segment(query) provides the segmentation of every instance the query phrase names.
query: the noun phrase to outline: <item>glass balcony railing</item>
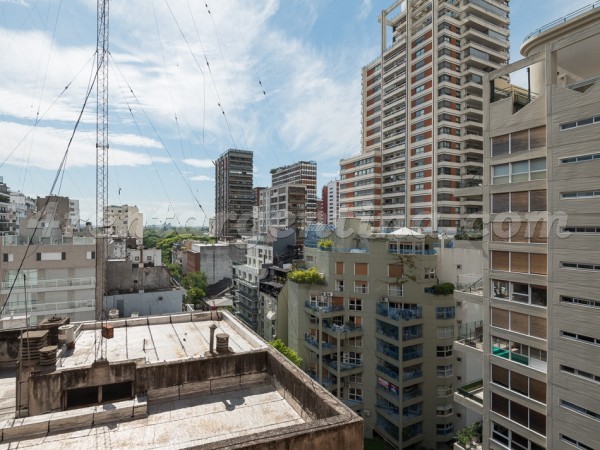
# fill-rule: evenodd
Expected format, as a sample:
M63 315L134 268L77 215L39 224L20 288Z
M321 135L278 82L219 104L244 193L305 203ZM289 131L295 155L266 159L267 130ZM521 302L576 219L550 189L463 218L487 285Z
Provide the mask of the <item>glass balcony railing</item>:
M329 367L337 371L339 366L339 371L347 371L357 369L362 367L362 361L358 361L353 363L347 362L340 362L333 360L329 359L325 359L323 362Z
M418 319L422 318L422 308L419 306L412 308L397 308L391 307L389 303L379 303L376 308L376 313L385 317L389 317L390 319L397 320L401 319L406 320L411 320Z
M322 304L314 303L309 301L305 301L305 306L316 312L326 313L333 312L344 311L344 305L326 304Z

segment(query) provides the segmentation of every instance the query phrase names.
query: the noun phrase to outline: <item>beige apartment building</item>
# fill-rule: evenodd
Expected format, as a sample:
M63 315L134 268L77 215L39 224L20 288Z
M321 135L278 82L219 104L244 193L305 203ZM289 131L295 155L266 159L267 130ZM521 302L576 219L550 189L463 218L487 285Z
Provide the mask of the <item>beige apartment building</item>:
M488 72L508 63L509 31L509 9L508 0L399 0L381 13L381 54L362 70L362 139L361 154L341 160L340 217L357 217L369 223L376 229L393 229L403 226L454 232L462 227L469 228L482 215L481 178L483 163L482 111L483 101L482 78Z
M523 59L484 77L485 122L484 210L489 216L488 234L484 242L483 298L484 306L482 353L484 362L482 386L483 447L494 449L600 449L600 226L600 107L600 9L588 7L538 30L528 36L521 48ZM518 71L527 72L531 83L524 88L500 89L501 80L511 73L516 80Z
M323 284L302 284L291 280L287 282L288 345L297 350L303 359L303 367L311 376L363 416L366 436L378 435L397 447L408 449L431 448L447 448L456 430L453 400L453 390L456 380L453 346L455 327L455 303L452 295L434 295L432 289L437 283L437 240L424 236L360 233L357 220L346 220L345 225L332 234L333 245L329 247L305 247L305 263L322 274Z
M143 234L144 222L143 215L136 206L128 205L112 205L105 208L106 223L109 227L108 234L123 237L134 237L137 239L143 239Z

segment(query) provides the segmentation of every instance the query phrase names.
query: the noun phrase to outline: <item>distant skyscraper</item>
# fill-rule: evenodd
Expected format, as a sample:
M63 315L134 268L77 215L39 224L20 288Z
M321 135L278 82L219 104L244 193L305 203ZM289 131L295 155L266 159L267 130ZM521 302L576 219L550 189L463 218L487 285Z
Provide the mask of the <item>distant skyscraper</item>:
M272 187L277 187L289 184L296 185L302 185L306 186L306 223L315 223L317 216L317 196L316 192L317 174L317 163L314 161L299 161L289 165L276 168L271 170L272 178Z
M362 118L362 153L341 160L341 216L357 217L372 224L376 228L420 227L451 231L468 225L482 214L482 189L471 190L458 188L480 185L483 161L482 112L482 75L507 63L509 42L509 13L508 0L463 0L441 1L409 0L396 2L380 14L382 38L380 55L362 69Z
M339 217L340 195L340 184L339 180L335 180L326 184L322 189L322 197L324 214L323 223L330 224L335 224Z
M232 239L252 232L252 223L253 207L255 200L255 193L253 189L253 151L229 149L220 156L215 164L215 194L216 238Z

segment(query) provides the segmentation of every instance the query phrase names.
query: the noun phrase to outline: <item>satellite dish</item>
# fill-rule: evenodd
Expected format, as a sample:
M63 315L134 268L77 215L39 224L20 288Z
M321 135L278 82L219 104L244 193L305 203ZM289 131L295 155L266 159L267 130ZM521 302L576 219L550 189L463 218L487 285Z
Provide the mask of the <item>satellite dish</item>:
M259 280L264 280L268 275L268 269L264 268L259 269L258 277L259 275Z

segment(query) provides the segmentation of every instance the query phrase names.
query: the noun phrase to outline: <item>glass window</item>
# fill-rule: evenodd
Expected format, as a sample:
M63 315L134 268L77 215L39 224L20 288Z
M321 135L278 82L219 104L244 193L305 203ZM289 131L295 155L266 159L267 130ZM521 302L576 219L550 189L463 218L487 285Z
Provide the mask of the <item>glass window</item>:
M511 178L511 182L519 182L528 181L529 177L528 175L529 167L529 161L521 161L512 163L511 168L511 172L512 176Z
M493 172L493 184L506 184L510 182L509 177L509 164L502 164L500 165L492 166Z

